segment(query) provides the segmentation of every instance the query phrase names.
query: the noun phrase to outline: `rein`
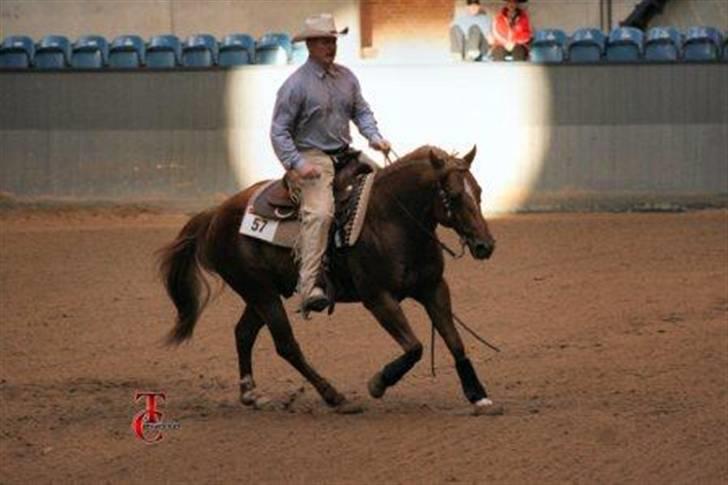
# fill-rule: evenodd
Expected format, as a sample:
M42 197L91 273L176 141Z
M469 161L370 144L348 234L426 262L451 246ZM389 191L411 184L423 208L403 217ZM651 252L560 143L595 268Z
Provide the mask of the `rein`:
M458 254L437 238L435 232L429 230L404 206L396 195L393 195L394 200L403 213L410 218L421 231L434 241L446 252L455 259L463 257L465 250L465 242L462 238L460 239L461 245L461 252ZM388 153L385 154L386 165L390 165L394 163L390 158ZM390 149L397 159L401 158L390 148ZM443 190L441 187L440 189L441 193Z
M438 239L434 231L428 230L414 215L413 216L394 194L393 196L394 200L403 213L409 217L416 225L419 229L434 241L446 252L454 259L458 259L464 256L466 241L460 236L461 250L460 254L457 254L444 243ZM491 344L479 335L467 325L452 311L451 315L454 321L474 337L476 340L497 352L502 352L499 348ZM433 322L431 330L431 373L434 378L435 375L435 327ZM441 185L439 189L440 194L443 199L449 217L451 217L450 207L444 190ZM393 163L388 152L384 153L385 161L385 167ZM390 150L398 160L401 158L390 146Z

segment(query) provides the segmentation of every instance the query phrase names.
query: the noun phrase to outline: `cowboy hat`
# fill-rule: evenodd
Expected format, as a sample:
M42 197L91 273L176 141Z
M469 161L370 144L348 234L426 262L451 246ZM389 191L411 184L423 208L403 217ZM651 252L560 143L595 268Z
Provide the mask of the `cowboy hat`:
M348 33L348 27L340 31L336 30L334 19L332 14L327 13L323 13L318 15L312 16L307 18L304 23L304 27L303 31L293 37L292 42L298 42L313 38L335 38L340 35L344 35Z

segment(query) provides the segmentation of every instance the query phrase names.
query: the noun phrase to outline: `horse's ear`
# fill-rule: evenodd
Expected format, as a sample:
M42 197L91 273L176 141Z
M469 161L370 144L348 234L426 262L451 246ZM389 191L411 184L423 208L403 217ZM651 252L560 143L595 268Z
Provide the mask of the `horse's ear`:
M435 154L433 150L430 150L429 153L430 162L433 168L438 171L442 169L445 165L445 160L444 160L440 158Z
M467 165L469 169L475 157L477 150L477 145L474 145L470 152L467 153L463 158Z

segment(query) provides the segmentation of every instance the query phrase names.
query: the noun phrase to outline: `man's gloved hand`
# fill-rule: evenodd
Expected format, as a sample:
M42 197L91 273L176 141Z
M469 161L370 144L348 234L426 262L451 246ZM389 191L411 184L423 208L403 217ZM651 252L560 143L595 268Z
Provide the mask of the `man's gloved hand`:
M382 152L386 155L390 151L391 147L391 143L385 139L380 139L382 140L375 141L370 143L370 147L374 149Z
M315 179L321 177L321 170L316 166L308 162L304 161L294 169L290 171L294 179Z

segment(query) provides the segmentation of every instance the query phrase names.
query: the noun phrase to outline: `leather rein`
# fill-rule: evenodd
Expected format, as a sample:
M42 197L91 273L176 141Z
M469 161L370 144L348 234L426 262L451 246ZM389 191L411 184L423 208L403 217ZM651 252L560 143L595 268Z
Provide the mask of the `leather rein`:
M396 195L393 195L395 202L403 213L411 219L420 230L436 243L447 253L454 259L458 259L464 257L466 241L460 236L461 249L459 255L450 248L437 237L435 232L430 230L426 227L404 206ZM446 211L447 220L452 220L452 211L449 199L442 183L438 181L438 191ZM390 150L395 156L397 160L392 161L388 153L384 154L386 162L385 166L390 165L401 158L390 147Z

